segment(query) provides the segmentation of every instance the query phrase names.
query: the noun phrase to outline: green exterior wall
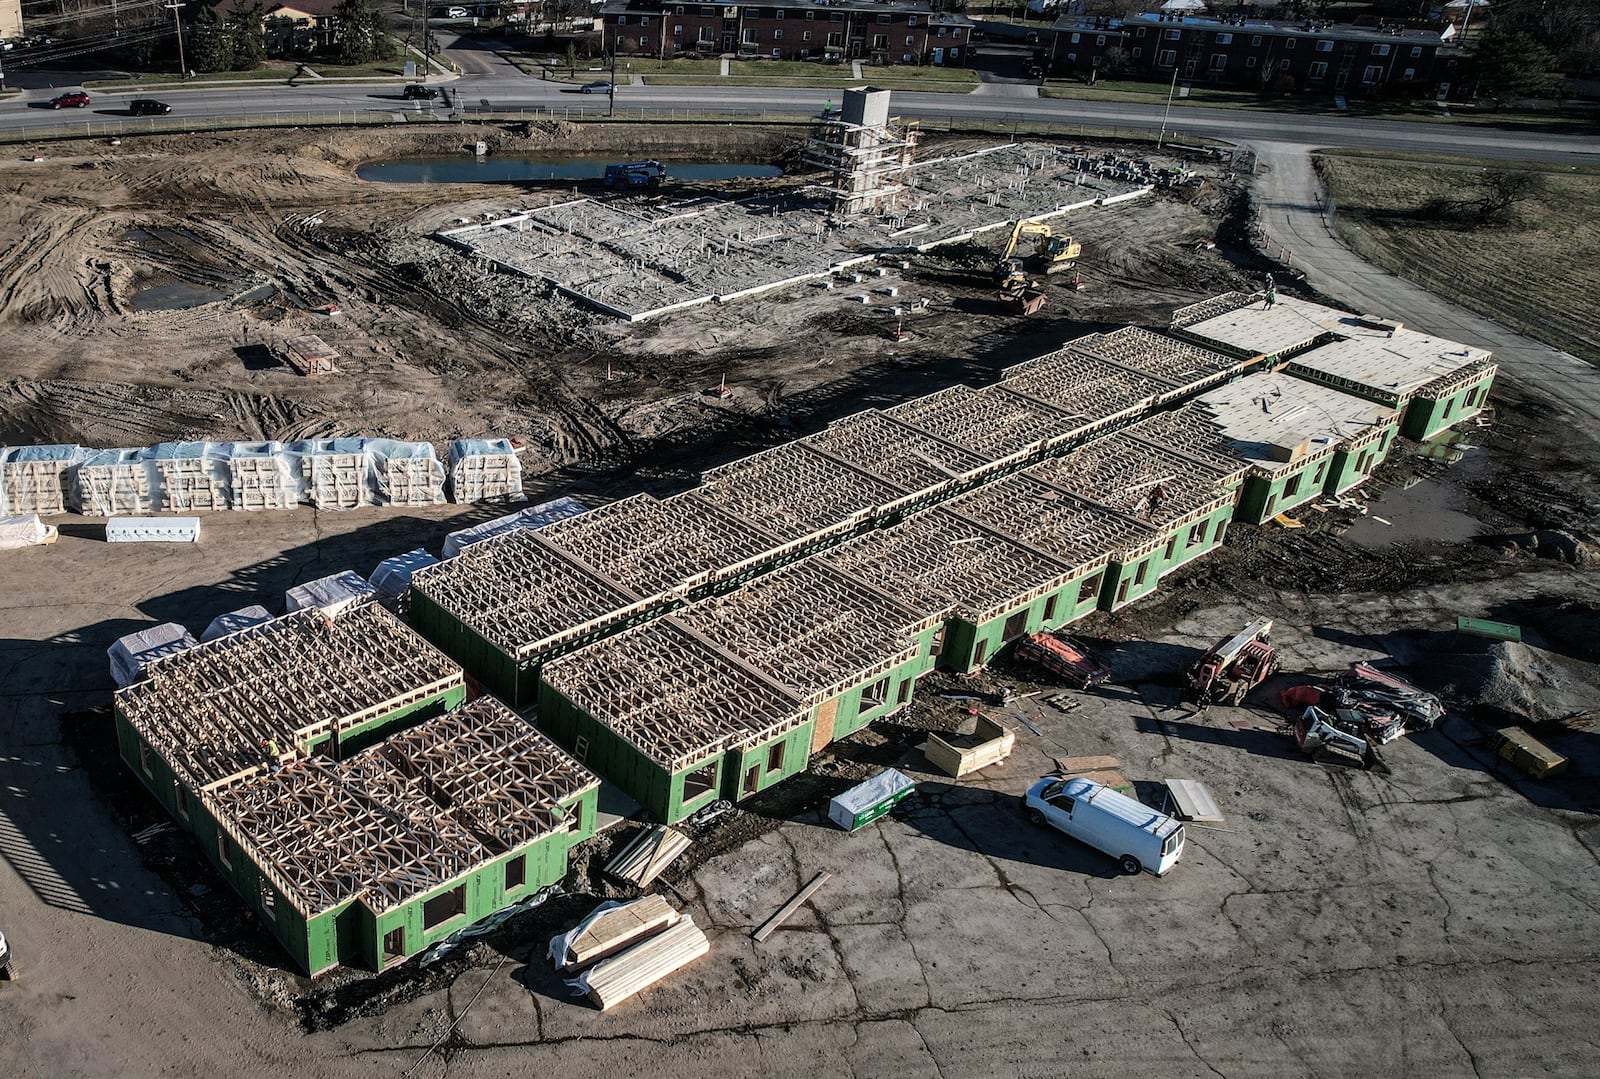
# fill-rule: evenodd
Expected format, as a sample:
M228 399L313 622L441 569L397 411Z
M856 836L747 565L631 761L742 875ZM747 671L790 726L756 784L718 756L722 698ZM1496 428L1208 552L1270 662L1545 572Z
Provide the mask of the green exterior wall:
M1115 611L1154 592L1162 578L1188 562L1220 547L1235 511L1235 505L1232 501L1216 506L1199 518L1186 519L1174 525L1163 535L1161 545L1153 551L1126 563L1114 561L1108 564L1100 598L1100 606L1107 611ZM1138 578L1141 565L1145 568L1143 581Z
M1335 452L1324 483L1324 491L1329 494L1340 494L1364 482L1386 458L1396 436L1396 427L1390 426L1378 440L1351 450L1342 449Z
M1246 476L1234 519L1259 525L1277 514L1290 511L1323 494L1331 464L1332 453L1324 453L1308 459L1296 468L1286 469L1269 478L1254 472ZM1296 487L1292 494L1288 492L1291 486Z
M734 801L750 796L805 770L809 760L815 725L815 712L812 717L799 727L781 736L747 748L730 750L726 755L720 779L722 796ZM781 747L781 758L776 768L771 767L770 755L774 747ZM750 791L746 785L747 773L754 771L755 789Z
M1483 378L1441 398L1413 397L1407 405L1401 426L1401 434L1417 441L1427 441L1449 427L1478 415L1485 404L1496 373L1491 372Z
M1103 585L1094 583L1096 578L1103 578L1103 567L1096 567L1082 573L1042 596L1012 608L978 625L953 616L945 622L943 643L938 659L939 666L962 673L968 673L992 660L1004 646L1016 637L1069 624L1087 614L1097 606ZM1020 615L1021 630L1008 635L1005 627Z

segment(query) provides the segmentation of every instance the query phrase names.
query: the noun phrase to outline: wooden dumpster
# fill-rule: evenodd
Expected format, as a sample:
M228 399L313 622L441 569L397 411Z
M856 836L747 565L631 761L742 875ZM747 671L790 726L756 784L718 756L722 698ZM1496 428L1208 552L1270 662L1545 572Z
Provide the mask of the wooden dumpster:
M962 737L951 735L930 734L924 749L924 754L931 766L947 774L958 778L1004 760L1012 751L1016 738L1014 733L987 716L979 715L976 720L975 732L972 736Z

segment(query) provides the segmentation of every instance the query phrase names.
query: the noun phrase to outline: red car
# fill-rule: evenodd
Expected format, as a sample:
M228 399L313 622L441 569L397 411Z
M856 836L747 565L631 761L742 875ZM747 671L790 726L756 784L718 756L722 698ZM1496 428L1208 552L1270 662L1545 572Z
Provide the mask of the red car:
M53 109L59 109L65 107L83 108L90 104L90 99L88 94L82 91L69 91L58 96L49 103Z

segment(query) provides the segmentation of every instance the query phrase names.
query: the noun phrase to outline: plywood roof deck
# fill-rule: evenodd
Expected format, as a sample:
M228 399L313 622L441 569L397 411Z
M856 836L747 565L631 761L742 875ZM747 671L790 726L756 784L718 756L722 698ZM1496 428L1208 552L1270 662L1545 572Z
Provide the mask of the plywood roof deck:
M1024 473L979 487L944 506L952 513L971 517L1075 566L1092 566L1113 559L1123 559L1155 542L1160 537L1148 526L1109 509L1090 505L1061 489Z
M1082 426L1081 420L1066 411L999 386L991 386L980 390L964 385L956 385L888 409L886 414L998 462L1024 457L1060 440Z
M1308 453L1350 447L1395 424L1397 413L1386 405L1362 399L1334 388L1280 374L1264 374L1213 390L1197 398L1192 407L1215 422L1232 446L1233 454L1251 466L1269 473L1295 466Z
M935 617L911 608L814 557L771 573L732 593L698 602L673 617L770 675L808 705L814 705L910 659L916 653L914 635L932 624Z
M716 576L719 572L753 563L782 545L777 539L717 506L688 494L661 501L642 493L545 527L543 537L604 573L608 579L645 598L687 591Z
M1489 372L1490 351L1396 326L1391 332L1362 317L1331 312L1340 316L1332 325L1342 339L1324 344L1296 357L1288 369L1292 372L1303 371L1345 384L1359 391L1381 395L1388 404L1401 404L1434 383L1450 384L1466 373L1478 378Z
M497 856L573 825L559 803L597 786L600 780L521 718L492 698L483 698L342 762L309 759L204 797L217 820L291 904L308 917L357 899L378 914L458 878Z
M330 621L321 611L304 609L155 661L144 681L117 692L116 702L123 715L193 792L230 783L268 767L270 744L276 742L281 755L306 751L310 743L348 731L402 706L464 684L460 667L377 604L355 607Z
M674 772L734 746L759 742L802 724L810 712L789 691L669 616L605 639L545 664L540 674L544 683L666 770Z
M1225 470L1214 469L1178 451L1118 434L1090 443L1061 458L1053 459L1029 469L1027 473L1101 506L1109 507L1163 530L1198 513L1208 512L1233 498L1229 483L1243 473L1244 465L1234 462Z
M1272 307L1266 307L1264 295L1251 298L1252 302L1202 320L1190 323L1182 328L1196 338L1220 343L1255 355L1278 356L1305 348L1332 331L1326 323L1330 308L1280 295Z
M810 444L875 475L907 492L923 491L939 487L951 481L968 479L982 472L989 463L988 458L875 410L867 410L833 422L827 429L806 439Z
M530 530L520 529L471 544L454 557L420 571L413 577L412 586L470 629L506 653L524 658L638 608L644 600Z
M1019 602L1052 592L1079 574L1078 568L955 513L937 507L914 516L894 528L857 537L819 557L831 564L874 583L903 603L934 616L954 615L978 624L1015 607Z
M904 498L904 491L804 442L794 442L720 466L703 474L704 484L693 492L697 497L725 509L789 545L839 533Z

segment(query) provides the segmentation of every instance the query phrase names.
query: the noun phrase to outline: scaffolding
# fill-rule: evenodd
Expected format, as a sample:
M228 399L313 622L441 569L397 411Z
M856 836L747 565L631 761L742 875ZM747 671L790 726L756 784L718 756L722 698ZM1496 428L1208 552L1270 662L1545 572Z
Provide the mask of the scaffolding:
M544 527L544 537L642 598L684 594L710 581L756 566L782 544L776 539L720 507L688 493L662 501L642 493Z
M118 712L194 792L224 787L286 760L311 753L313 744L327 741L336 756L341 737L391 713L465 685L460 667L378 605L368 603L332 620L319 610L300 611L224 636L152 663L144 681L116 693Z
M813 558L776 571L732 593L699 602L673 615L675 619L774 677L810 707L911 660L917 652L914 636L932 625L935 617L909 607L856 578Z
M937 617L958 616L977 625L1015 607L1021 599L1047 594L1077 576L1080 570L1033 547L940 507L916 515L896 527L858 537L821 556L826 562L856 576L873 581L903 604Z
M894 208L907 188L899 178L912 164L920 132L918 122L905 123L889 114L890 91L864 87L844 90L842 108L838 113L829 109L815 120L802 153L807 163L827 172L829 179L824 189L831 195L833 211L843 214L878 213Z
M520 529L471 544L454 557L415 573L411 587L481 638L510 656L529 658L560 643L618 621L640 606L641 598L528 529Z
M723 508L791 546L823 541L882 513L904 496L901 490L859 468L803 442L793 442L705 471L702 486L693 492L698 498Z
M546 663L540 674L544 684L668 772L676 772L727 749L760 743L803 725L810 713L788 690L669 616L587 646L581 651Z
M832 422L826 430L804 440L809 444L874 475L909 493L937 491L953 483L967 481L981 474L989 465L988 459L951 442L893 418L877 410L866 410Z

